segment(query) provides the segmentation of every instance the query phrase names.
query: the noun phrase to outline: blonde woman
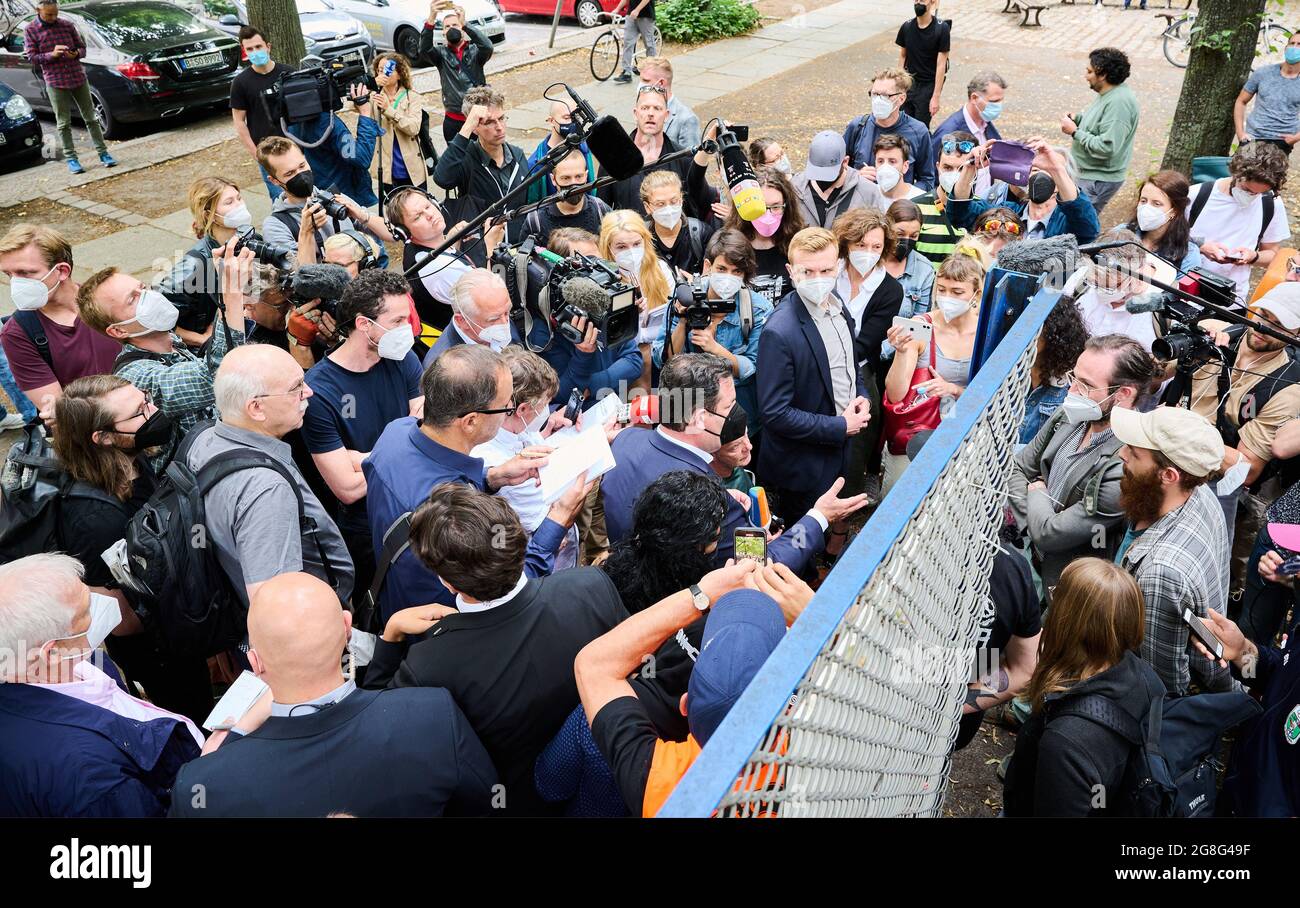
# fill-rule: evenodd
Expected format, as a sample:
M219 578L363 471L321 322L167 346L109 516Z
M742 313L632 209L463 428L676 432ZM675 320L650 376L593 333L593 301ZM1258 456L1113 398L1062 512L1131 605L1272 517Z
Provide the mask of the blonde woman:
M1145 622L1143 596L1133 576L1109 560L1087 557L1072 561L1062 573L1043 623L1038 662L1022 696L1031 704L1032 716L1018 735L1016 748L1007 770L1004 794L1005 813L1009 816L1106 816L1106 798L1098 799L1098 792L1107 792L1117 799L1132 747L1120 734L1080 715L1062 715L1085 696L1103 697L1117 714L1126 713L1138 729L1144 726L1152 700L1146 678L1154 674L1138 655L1143 639Z
M428 174L418 140L422 117L420 98L412 92L411 64L403 54L385 53L376 56L373 65L376 83L381 87L374 99L377 118L383 131L379 136L370 167L371 176L376 180L381 199L396 186L413 185L423 189L427 186ZM393 73L386 74L391 62Z
M637 306L641 309L640 329L637 340L643 359L642 374L636 386L649 388L652 343L662 332L674 281L669 267L656 253L652 237L641 216L633 210L617 210L603 217L598 243L599 256L617 264L624 281L639 289Z
M219 269L213 265L212 251L226 244L235 234L237 228L253 223L237 184L220 177L208 176L194 180L187 193L194 234L198 240L159 283L158 288L179 310L176 333L188 347L200 347L211 334L221 295Z

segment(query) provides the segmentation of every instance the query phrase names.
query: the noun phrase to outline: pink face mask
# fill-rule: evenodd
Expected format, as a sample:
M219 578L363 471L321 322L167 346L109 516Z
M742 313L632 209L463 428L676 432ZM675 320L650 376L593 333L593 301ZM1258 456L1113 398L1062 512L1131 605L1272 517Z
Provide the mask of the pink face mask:
M783 211L773 212L769 211L760 217L752 221L755 230L763 237L771 237L779 228L782 222L783 216Z

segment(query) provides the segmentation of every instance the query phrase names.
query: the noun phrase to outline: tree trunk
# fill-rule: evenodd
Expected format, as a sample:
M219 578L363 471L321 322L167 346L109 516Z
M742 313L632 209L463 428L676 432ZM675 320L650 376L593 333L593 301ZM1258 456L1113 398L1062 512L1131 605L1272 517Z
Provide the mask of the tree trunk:
M1234 102L1249 75L1254 61L1258 30L1266 0L1201 0L1189 62L1171 127L1162 167L1190 174L1192 157L1227 155L1235 136L1233 113Z
M247 6L250 23L262 31L271 48L272 59L295 69L306 54L299 16L294 0L248 0Z

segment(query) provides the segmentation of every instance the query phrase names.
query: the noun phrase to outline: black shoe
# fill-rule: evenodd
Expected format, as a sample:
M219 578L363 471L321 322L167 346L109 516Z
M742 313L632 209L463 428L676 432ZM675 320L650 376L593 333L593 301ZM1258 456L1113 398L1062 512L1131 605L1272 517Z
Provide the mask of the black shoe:
M632 80L631 74L624 72L615 77L612 81L618 84L629 84Z

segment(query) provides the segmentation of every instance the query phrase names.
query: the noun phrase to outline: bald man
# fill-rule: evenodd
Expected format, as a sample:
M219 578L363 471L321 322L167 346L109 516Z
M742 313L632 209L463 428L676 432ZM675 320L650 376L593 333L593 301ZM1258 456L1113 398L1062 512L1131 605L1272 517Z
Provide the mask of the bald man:
M251 602L262 583L282 573L304 571L329 582L336 592L336 607L350 600L354 577L353 565L340 531L298 469L283 436L301 426L311 389L305 384L303 369L288 352L270 345L244 345L227 354L214 378L214 395L220 418L216 424L192 434L177 453L197 472L220 457L219 477L204 495L206 529L215 546L218 560L243 602Z
M577 127L573 121L570 105L561 101L552 101L545 122L549 130L528 159L527 171L531 173L548 151L565 144L570 136L575 134ZM535 201L556 191L556 181L549 175L543 180L529 189L528 201ZM596 170L594 161L585 142L580 142L576 146L586 166L584 177L580 182L588 182L595 180Z
M357 817L418 817L486 814L491 808L498 776L484 748L446 689L410 688L380 691L360 691L340 668L351 631L351 614L340 610L333 590L324 582L306 573L287 573L261 584L247 615L252 669L270 687L270 695L237 721L229 736L209 742L210 753L182 768L174 790L170 815L189 817L322 817L341 811Z

